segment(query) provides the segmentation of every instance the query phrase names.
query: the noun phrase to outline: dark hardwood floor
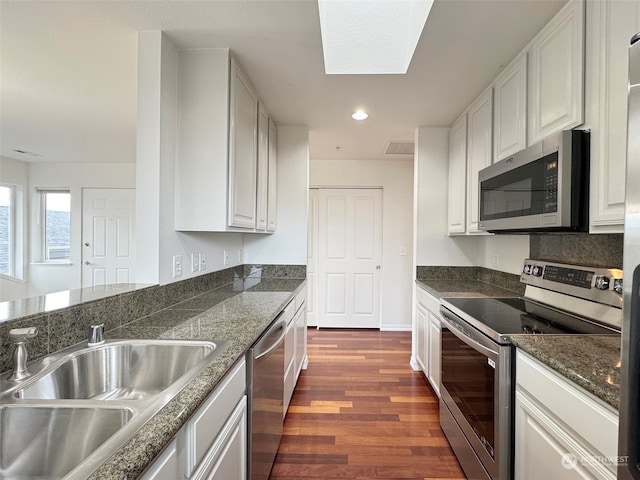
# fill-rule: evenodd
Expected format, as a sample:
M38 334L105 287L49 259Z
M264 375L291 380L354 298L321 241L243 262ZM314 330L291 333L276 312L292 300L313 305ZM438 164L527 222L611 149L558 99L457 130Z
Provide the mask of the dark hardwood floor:
M411 337L410 332L383 332L367 330L318 330L309 328L308 333L309 367L302 372L286 418L283 436L270 480L393 479L413 480L440 479L465 479L464 475L439 425L437 398L421 374L410 369Z

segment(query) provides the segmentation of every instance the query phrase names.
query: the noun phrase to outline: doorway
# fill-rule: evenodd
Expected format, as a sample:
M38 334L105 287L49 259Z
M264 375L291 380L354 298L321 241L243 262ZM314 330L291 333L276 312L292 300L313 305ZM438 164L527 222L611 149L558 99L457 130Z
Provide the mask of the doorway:
M310 220L308 258L309 279L311 296L310 309L313 313L310 323L315 322L318 327L335 328L380 328L381 318L380 282L382 253L382 198L383 192L381 188L321 188L310 190Z
M109 284L135 283L135 189L103 189L83 188L82 195L82 287L92 287Z

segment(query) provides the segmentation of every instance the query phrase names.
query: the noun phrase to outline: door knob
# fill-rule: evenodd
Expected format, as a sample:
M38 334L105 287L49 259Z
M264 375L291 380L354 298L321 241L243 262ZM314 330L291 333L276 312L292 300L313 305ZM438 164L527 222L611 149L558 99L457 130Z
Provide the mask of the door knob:
M85 242L84 245L88 247L89 245L90 247L90 243L89 242Z
M86 265L90 265L90 262L88 261L84 261L83 264Z
M381 268L380 264L379 266L378 264L376 267L376 270L380 270Z

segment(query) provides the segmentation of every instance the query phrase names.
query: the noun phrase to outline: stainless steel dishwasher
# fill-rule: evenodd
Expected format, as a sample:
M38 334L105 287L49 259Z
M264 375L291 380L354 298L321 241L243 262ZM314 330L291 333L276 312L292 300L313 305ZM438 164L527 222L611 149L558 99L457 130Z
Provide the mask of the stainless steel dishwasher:
M268 330L263 334L249 351L247 363L249 410L248 426L249 430L249 450L248 454L249 462L249 479L254 480L268 480L278 449L283 430L283 404L285 367L284 362L284 342L286 327L282 313L276 319Z

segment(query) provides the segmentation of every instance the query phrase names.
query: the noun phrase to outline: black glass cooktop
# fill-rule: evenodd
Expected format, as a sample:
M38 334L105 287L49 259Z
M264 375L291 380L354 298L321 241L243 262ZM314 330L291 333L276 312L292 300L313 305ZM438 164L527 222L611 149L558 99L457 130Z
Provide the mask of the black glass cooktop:
M593 323L579 317L564 313L559 311L522 298L475 298L446 298L446 301L461 312L465 314L466 320L472 323L478 322L499 335L532 334L610 334L615 333L610 329Z

